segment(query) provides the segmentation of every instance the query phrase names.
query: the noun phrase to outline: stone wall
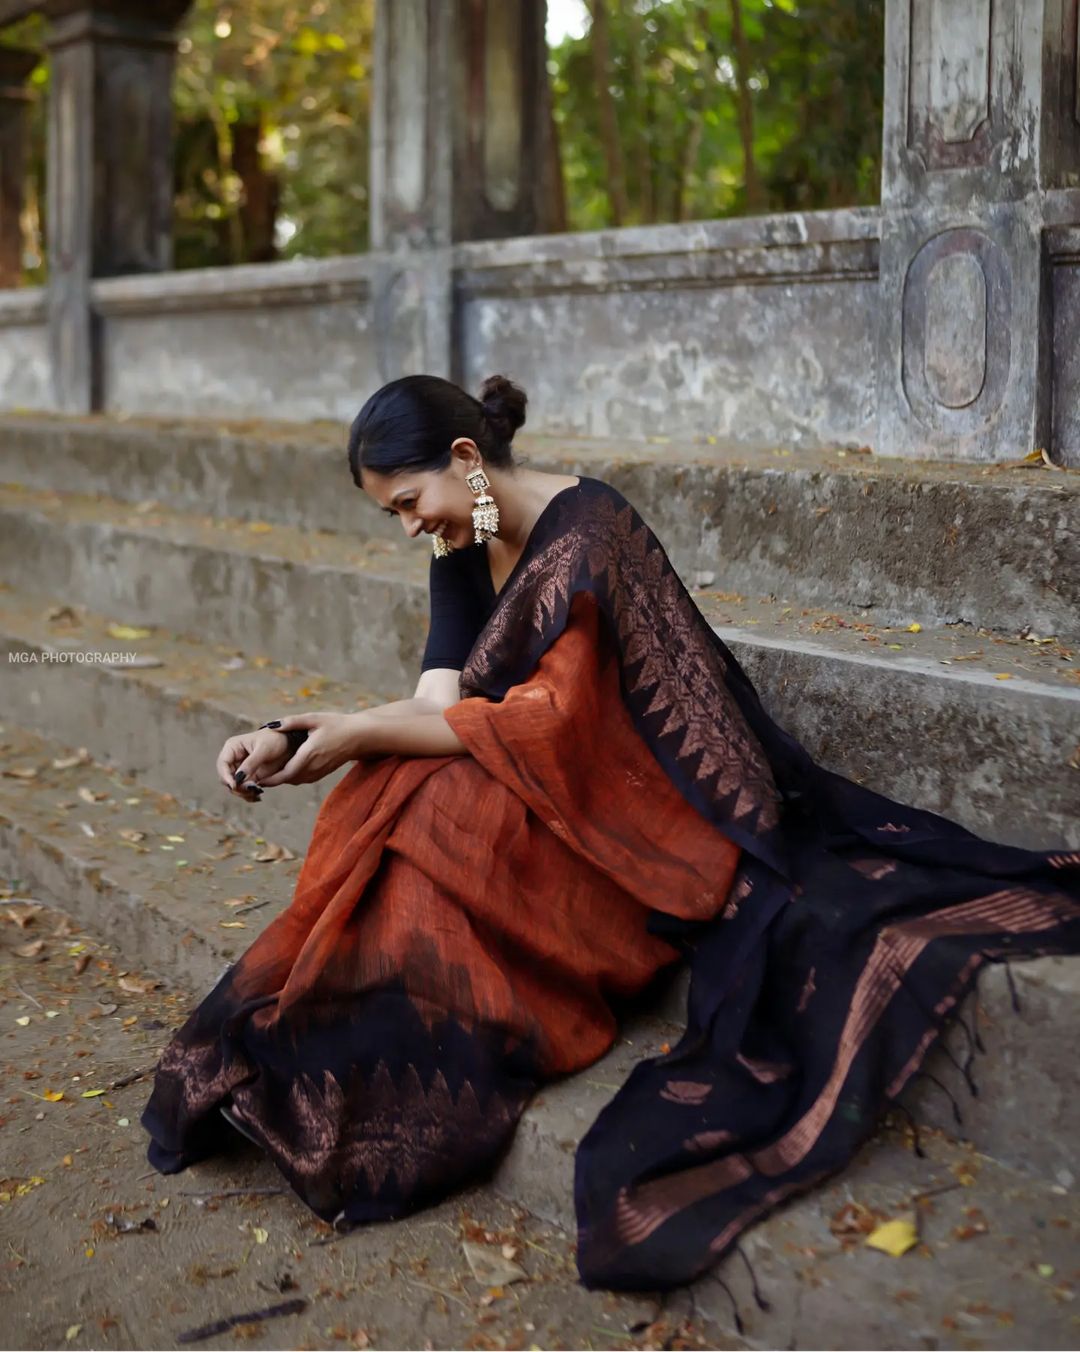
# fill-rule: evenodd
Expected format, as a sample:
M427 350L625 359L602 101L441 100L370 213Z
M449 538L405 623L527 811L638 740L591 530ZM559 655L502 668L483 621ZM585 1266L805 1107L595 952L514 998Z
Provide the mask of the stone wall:
M157 413L202 416L345 420L378 382L371 343L370 257L355 257L190 271L102 280L93 285L94 304L103 321L104 408L106 412Z
M20 290L0 291L0 408L54 411L49 348L46 295L43 289L28 288Z
M460 379L471 390L493 371L504 371L521 380L531 397L529 429L549 433L641 439L645 437L701 438L814 445L874 440L878 213L873 210L845 210L636 228L462 245L456 251L455 289L459 319Z
M1080 467L1080 227L1063 228L1048 231L1047 244L1051 268L1054 327L1053 338L1053 443L1063 464Z
M721 438L803 445L872 441L875 410L874 360L877 212L852 210L533 237L456 245L452 254L458 377L471 390L496 369L520 379L530 394L530 430L625 437ZM103 323L103 392L106 412L347 420L392 371L385 360L388 337L403 313L423 301L403 287L391 254L104 279L92 284L93 304ZM52 407L41 359L34 358L34 380L13 377L26 330L0 328L0 407ZM397 349L392 367L423 370Z

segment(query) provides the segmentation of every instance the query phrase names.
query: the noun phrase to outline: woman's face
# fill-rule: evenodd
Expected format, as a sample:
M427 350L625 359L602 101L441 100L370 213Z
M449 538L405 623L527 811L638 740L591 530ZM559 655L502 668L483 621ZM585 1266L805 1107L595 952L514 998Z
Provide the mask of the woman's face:
M398 517L408 537L413 539L422 532L441 535L454 547L461 548L473 542L472 511L476 501L465 480L465 476L480 460L473 442L460 438L453 446L454 455L450 465L445 471L407 470L394 475L384 475L368 469L362 470L363 489L387 513Z

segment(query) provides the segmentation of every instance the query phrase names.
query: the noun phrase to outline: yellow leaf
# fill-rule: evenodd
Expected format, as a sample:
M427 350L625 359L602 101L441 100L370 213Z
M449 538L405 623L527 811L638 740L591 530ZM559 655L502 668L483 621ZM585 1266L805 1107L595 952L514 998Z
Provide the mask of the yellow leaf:
M921 624L917 622L908 625L907 632L916 633L921 632L922 628Z
M166 836L167 841L181 843L185 842L185 837L182 835L177 835L171 834Z
M20 1026L26 1027L31 1021L29 1016L18 1016L15 1021Z
M82 1324L72 1324L66 1329L65 1336L65 1341L71 1341L77 1337L82 1328Z
M220 927L227 928L246 928L245 922L239 921L228 921L226 922L220 922Z
M252 1232L253 1237L258 1244L265 1244L269 1238L267 1229L259 1227L255 1227Z
M911 1220L896 1219L884 1223L875 1228L867 1237L866 1242L867 1246L877 1249L897 1258L918 1244L918 1235L914 1224Z
M1007 680L1012 679L1011 673L998 673L994 675L996 680Z
M61 1101L64 1097L64 1091L47 1090L44 1091L43 1097L50 1102Z
M109 624L106 631L109 636L121 640L133 640L150 637L153 632L151 628L118 624Z
M93 1246L88 1246L84 1251L85 1256L88 1258L92 1258L95 1254L95 1250Z
M106 1091L103 1089L91 1089L82 1092L81 1097L86 1098L90 1098L103 1095Z

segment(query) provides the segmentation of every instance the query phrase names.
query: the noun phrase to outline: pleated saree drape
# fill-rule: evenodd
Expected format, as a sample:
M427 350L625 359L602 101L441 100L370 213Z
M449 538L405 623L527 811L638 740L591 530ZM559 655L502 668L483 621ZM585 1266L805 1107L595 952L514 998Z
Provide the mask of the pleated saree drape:
M537 1084L591 1063L610 1046L617 1028L612 1006L684 954L692 966L687 1033L667 1055L642 1061L586 1134L575 1161L579 1272L586 1285L650 1290L683 1283L716 1263L746 1227L780 1200L843 1166L917 1068L984 961L1080 948L1080 851L1034 852L991 844L937 816L902 806L825 771L768 718L744 673L694 605L654 535L616 489L588 477L546 507L462 673L462 701L445 712L469 754L434 758L388 757L356 764L323 801L293 899L173 1035L142 1118L154 1167L170 1173L216 1150L230 1127L218 1109L226 1104L317 1214L344 1223L399 1216L491 1168Z

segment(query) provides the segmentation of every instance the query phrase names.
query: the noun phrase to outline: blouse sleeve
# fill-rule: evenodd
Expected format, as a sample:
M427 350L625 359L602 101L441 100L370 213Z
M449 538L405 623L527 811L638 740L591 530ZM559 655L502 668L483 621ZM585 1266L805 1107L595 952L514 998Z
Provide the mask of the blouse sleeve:
M446 668L461 670L487 618L475 579L469 566L471 561L465 551L459 551L442 560L432 557L429 574L430 626L420 671L434 668Z

